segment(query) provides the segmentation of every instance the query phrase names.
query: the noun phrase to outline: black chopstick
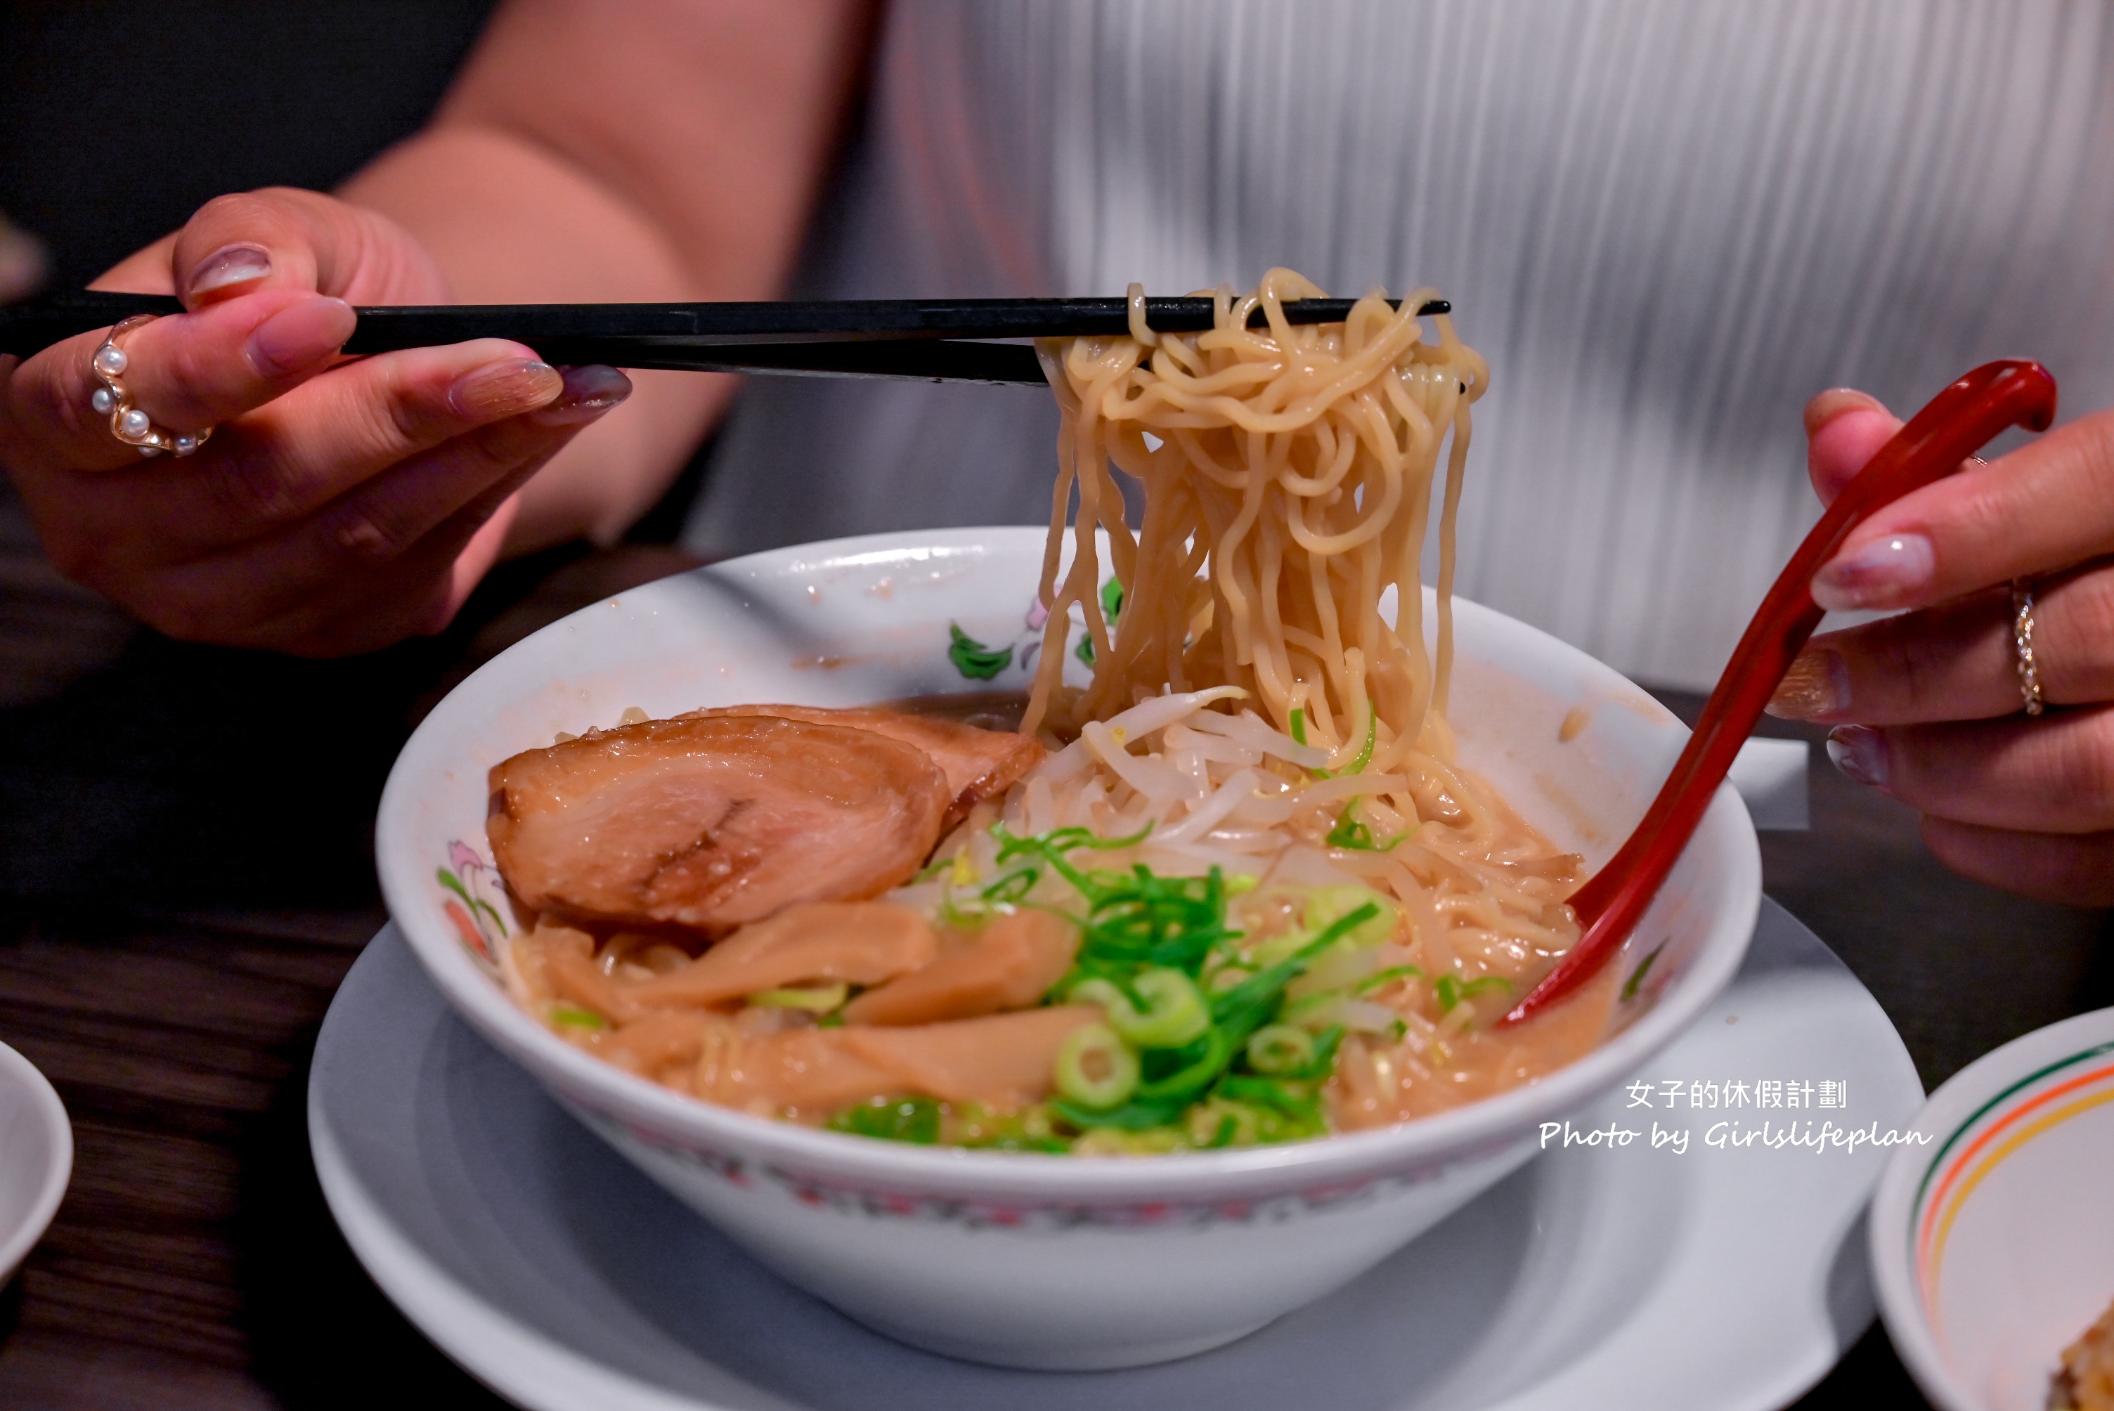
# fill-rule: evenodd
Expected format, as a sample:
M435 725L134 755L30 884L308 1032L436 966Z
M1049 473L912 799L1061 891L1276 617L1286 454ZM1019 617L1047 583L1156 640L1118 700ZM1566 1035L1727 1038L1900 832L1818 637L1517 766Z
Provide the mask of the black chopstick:
M1077 299L409 306L363 307L347 353L366 354L494 336L526 343L552 363L604 362L626 367L770 372L800 375L888 376L1014 383L1042 381L1030 349L962 340L1110 335L1128 331L1129 309L1125 299ZM181 312L173 297L84 291L0 309L0 354L27 355L62 338L108 326L127 316ZM1205 298L1148 298L1147 324L1161 332L1199 332L1213 325L1213 302ZM1308 299L1283 304L1286 319L1297 324L1342 321L1354 300ZM1424 316L1451 312L1446 301L1430 301L1418 310Z
M637 370L718 371L788 376L855 377L1047 386L1034 347L1025 344L927 339L893 341L825 342L692 346L678 342L626 339L605 340L560 338L528 340L544 360L560 366L579 366L597 363Z

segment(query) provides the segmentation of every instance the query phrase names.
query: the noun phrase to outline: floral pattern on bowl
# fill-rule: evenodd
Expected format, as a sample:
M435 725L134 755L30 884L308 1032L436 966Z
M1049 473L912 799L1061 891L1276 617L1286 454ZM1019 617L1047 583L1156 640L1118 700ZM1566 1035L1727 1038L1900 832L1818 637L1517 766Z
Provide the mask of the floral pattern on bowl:
M1455 1164L1502 1157L1517 1144L1505 1141L1462 1152L1457 1160L1415 1169L1319 1183L1251 1199L1101 1203L1028 1201L994 1196L928 1197L797 1171L775 1163L744 1159L575 1103L574 1111L614 1142L635 1144L746 1192L771 1186L804 1205L845 1215L956 1226L964 1229L1121 1230L1206 1227L1279 1221L1352 1206L1443 1179Z
M446 861L436 868L436 880L443 891L440 907L465 948L481 965L497 973L501 949L511 936L501 908L505 900L505 887L495 868L486 862L476 849L461 840L450 840Z
M946 656L955 671L964 679L988 682L1005 675L1029 676L1034 671L1034 662L1043 645L1049 610L1039 595L1033 599L1023 618L1024 629L1010 642L993 647L967 633L958 622L949 621ZM1075 603L1068 610L1069 628L1066 639L1077 638L1072 654L1083 666L1092 669L1095 649L1082 609ZM1120 616L1124 595L1123 585L1112 576L1102 584L1099 595L1104 619L1112 630Z

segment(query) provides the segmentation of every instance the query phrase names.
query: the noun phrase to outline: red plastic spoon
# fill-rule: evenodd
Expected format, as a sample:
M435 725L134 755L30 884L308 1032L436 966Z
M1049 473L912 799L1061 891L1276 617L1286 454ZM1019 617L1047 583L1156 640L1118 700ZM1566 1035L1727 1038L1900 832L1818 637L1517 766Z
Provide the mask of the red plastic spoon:
M1983 364L1943 390L1874 455L1807 535L1765 597L1705 705L1691 738L1646 814L1620 850L1569 899L1584 933L1543 980L1500 1020L1502 1026L1518 1023L1576 989L1601 969L1636 925L1672 869L1740 748L1788 667L1824 616L1809 592L1813 574L1833 556L1852 529L1879 508L1952 472L1998 434L2014 425L2042 431L2053 421L2057 384L2036 361L2008 360Z

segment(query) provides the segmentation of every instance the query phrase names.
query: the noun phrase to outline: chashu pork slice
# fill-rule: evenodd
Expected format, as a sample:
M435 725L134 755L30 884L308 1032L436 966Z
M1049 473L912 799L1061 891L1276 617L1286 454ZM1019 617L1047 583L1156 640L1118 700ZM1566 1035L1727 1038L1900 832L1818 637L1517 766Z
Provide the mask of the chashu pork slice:
M1001 795L1043 759L1044 749L1034 738L1020 733L986 729L950 719L878 707L827 708L788 704L763 704L698 710L683 718L711 718L743 715L764 716L867 730L915 746L927 754L942 771L954 796L946 827L960 821L977 802Z
M870 899L912 876L936 844L954 796L938 766L916 747L874 732L783 718L730 715L641 722L518 754L492 768L488 834L503 878L527 907L581 920L632 925L676 925L718 933L803 901Z

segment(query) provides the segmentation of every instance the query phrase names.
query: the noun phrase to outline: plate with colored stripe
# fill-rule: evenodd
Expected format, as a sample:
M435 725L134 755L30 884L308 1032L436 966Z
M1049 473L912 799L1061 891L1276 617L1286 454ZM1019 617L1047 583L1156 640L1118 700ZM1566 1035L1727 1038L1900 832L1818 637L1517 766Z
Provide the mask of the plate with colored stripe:
M2114 1008L2065 1020L2012 1041L1967 1067L1937 1090L1912 1129L1922 1142L1896 1150L1875 1198L1870 1234L1872 1260L1888 1330L1905 1363L1931 1400L1947 1411L2043 1411L2060 1353L2114 1303Z

